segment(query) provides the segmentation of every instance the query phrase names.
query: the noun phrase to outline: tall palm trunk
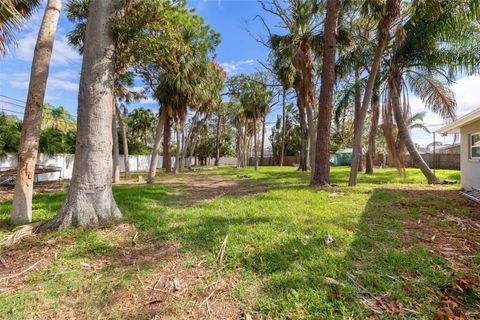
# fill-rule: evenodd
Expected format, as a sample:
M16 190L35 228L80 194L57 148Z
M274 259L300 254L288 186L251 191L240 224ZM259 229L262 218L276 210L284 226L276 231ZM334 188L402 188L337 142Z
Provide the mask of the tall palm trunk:
M129 153L127 131L125 124L125 120L120 111L118 107L118 105L116 105L116 113L121 132L122 136L123 152L124 159L125 177L127 180L130 176L129 155Z
M115 111L115 98L114 98L112 114L113 114L112 119L112 126L113 148L113 183L119 183L120 181L120 171L119 150L119 146L118 133L116 120Z
M335 78L336 41L337 33L337 23L339 14L340 4L339 0L328 0L325 22L324 39L324 45L321 80L321 87L319 101L319 108L317 124L316 159L315 169L312 173L311 180L311 185L322 185L329 186L330 165L329 152L330 133L333 103L333 93Z
M186 142L183 147L182 150L182 157L184 160L184 167L190 168L191 166L191 150L194 138L194 134L196 130L195 130L198 120L200 114L198 110L196 112L192 119L190 129L187 135ZM190 149L190 154L187 160L187 150Z
M38 149L42 120L42 113L52 51L59 17L61 8L61 0L49 0L46 7L36 44L31 69L30 80L26 106L23 123L20 144L18 152L18 168L16 178L11 217L12 223L16 224L29 223L32 219L32 207L33 183L38 153Z
M219 107L217 118L216 131L215 154L215 161L214 165L217 166L219 166L220 154L220 138L222 121L221 106L219 106Z
M191 168L193 156L194 158L195 156L196 147L198 142L198 137L199 136L195 135L192 142L189 156L188 161L188 168Z
M154 144L152 150L150 161L147 183L150 184L154 183L156 172L158 160L159 153L161 145L162 136L167 115L166 108L161 106L159 114L159 118L156 129L155 136Z
M390 71L389 86L391 98L391 105L396 123L397 123L399 137L407 149L411 157L427 179L428 183L433 184L440 184L440 181L430 169L417 150L411 136L402 111L400 101L401 82L402 80L400 70L396 69L393 63L389 71Z
M375 139L377 134L379 118L380 110L380 101L379 92L375 96L372 107L372 121L369 135L368 144L368 148L366 160L366 165L365 174L373 174L373 162L374 156L376 152L376 146Z
M254 135L253 133L254 144L254 148L255 166L255 170L258 170L258 164L259 166L258 160L258 156L257 133L257 120L255 116L253 119L253 127Z
M45 229L63 229L71 225L93 227L110 222L114 218L120 218L121 214L113 197L112 190L112 122L113 112L114 54L114 43L109 26L109 21L120 1L91 0L89 7L88 23L86 30L85 45L79 89L78 110L78 131L72 177L66 200L55 217L40 228Z
M298 170L303 171L307 171L309 167L309 163L308 142L309 138L305 110L301 103L301 99L297 97L297 103L299 111L300 136L301 140L300 161Z
M281 140L280 159L280 166L283 166L285 149L285 135L286 129L285 131L286 117L286 92L285 88L283 88L282 95L282 135Z
M261 144L261 148L260 153L261 151L260 161L260 165L263 166L264 164L264 152L266 127L266 118L267 117L263 116L262 123L262 133Z
M166 121L165 119L164 131L163 152L163 167L167 173L172 172L171 157L171 122L170 117L167 116Z
M378 28L377 45L372 66L370 72L365 90L364 97L356 125L357 129L355 133L354 142L352 163L349 180L349 185L353 186L357 184L358 166L356 165L361 159L362 152L361 143L362 136L365 119L369 108L371 104L371 99L374 86L378 71L381 65L383 54L387 43L390 37L390 26L400 13L400 0L388 0L386 4L385 12L384 16L379 24Z
M316 136L316 129L314 121L313 109L313 103L311 106L307 106L306 110L306 114L308 126L308 137L309 141L308 145L309 145L308 157L310 166L309 166L313 173L315 166L315 158Z
M181 130L179 121L177 121L175 125L176 127L176 155L175 159L174 172L175 174L179 173L180 164L181 146Z
M358 68L355 68L355 87L354 108L354 135L355 137L355 133L359 130L358 125L360 112L362 104L361 98L360 77L360 68L356 67ZM358 171L362 171L363 164L362 162L361 155L360 158L358 162ZM352 164L353 166L353 161Z

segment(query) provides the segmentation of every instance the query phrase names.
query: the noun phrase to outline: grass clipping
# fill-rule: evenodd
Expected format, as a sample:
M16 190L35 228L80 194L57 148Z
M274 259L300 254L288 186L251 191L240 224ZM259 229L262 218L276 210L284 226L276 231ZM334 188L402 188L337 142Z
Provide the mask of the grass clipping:
M29 236L34 234L37 230L39 226L43 224L45 222L39 222L31 224L17 227L12 232L12 233L2 240L0 242L0 248L3 247L9 247L19 242L23 239Z

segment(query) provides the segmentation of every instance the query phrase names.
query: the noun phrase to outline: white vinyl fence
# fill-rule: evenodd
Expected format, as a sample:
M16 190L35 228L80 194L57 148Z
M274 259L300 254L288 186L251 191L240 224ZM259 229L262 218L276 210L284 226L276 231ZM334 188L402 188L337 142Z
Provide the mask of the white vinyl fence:
M74 160L74 154L67 154L51 156L40 154L36 165L42 166L55 167L59 168L59 172L55 172L35 175L35 181L52 181L62 179L69 179L72 177L72 173ZM130 172L141 171L147 171L149 168L150 160L150 156L146 155L133 155L129 157ZM8 154L5 156L0 156L0 171L8 169L17 169L17 154ZM236 158L220 158L220 165L236 165ZM120 167L121 173L125 171L124 157L120 154ZM157 167L158 169L162 168L163 156L158 156ZM175 162L175 157L172 157L172 167Z

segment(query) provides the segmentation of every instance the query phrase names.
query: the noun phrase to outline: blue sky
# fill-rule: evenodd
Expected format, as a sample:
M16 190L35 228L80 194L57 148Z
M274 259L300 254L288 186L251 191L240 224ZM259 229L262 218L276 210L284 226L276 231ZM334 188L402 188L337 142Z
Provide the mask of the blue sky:
M265 32L259 21L254 19L257 14L265 17L269 25L275 25L273 18L265 14L255 0L189 0L189 6L196 8L197 12L202 15L210 26L221 34L222 41L217 51L217 60L230 75L244 72L249 73L261 68L257 60L265 61L269 50L254 40L247 30L256 35L260 35ZM18 43L17 47L12 48L6 58L0 60L0 111L4 110L8 113L17 113L21 119L24 107L24 102L27 94L31 62L36 39L43 12L43 6L31 17L26 25L17 35ZM72 25L62 13L58 27L47 88L45 102L55 105L62 105L76 115L79 74L81 65L81 56L67 44L66 34L72 29ZM477 92L480 87L480 77L461 78L452 88L456 93L459 106L458 114L462 115L480 106ZM413 137L419 143L424 145L432 140L431 135L414 130ZM153 99L148 99L142 102L133 104L131 108L142 106L156 111L159 107ZM411 99L413 111L423 110L423 106L420 100L414 97ZM429 113L426 124L438 124L442 123L441 119ZM269 117L268 122L273 122L280 108L276 107ZM18 99L12 100L3 96ZM452 141L448 137L445 142Z

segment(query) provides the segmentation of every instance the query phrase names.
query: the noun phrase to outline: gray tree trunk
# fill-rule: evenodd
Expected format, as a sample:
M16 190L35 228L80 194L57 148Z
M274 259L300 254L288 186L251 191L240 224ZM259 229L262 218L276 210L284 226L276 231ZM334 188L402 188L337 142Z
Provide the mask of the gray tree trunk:
M124 158L125 174L125 178L129 179L130 175L129 156L128 140L127 133L127 131L124 119L117 105L116 106L116 113L120 127L120 128L122 135L123 152Z
M180 123L177 122L176 125L176 144L177 142L176 150L175 163L174 168L174 172L175 174L179 173L180 164L181 146L181 140Z
M371 125L368 142L368 149L366 163L365 174L373 174L374 172L373 168L374 166L373 162L376 150L375 139L377 134L380 110L380 101L379 92L377 92L375 96L374 101L372 107L372 116Z
M283 166L285 149L285 139L286 131L285 133L286 117L286 93L287 93L285 89L283 89L282 94L282 136L281 141L280 160L280 166Z
M88 227L94 227L111 222L115 218L120 218L121 214L115 202L112 192L112 133L114 65L114 42L110 32L108 21L114 12L119 1L92 0L90 3L81 76L80 80L78 104L78 132L72 177L66 200L56 216L50 221L44 224L40 229L64 229L72 225Z
M119 146L118 135L117 124L115 114L115 105L112 112L113 116L112 117L112 126L113 148L113 183L119 183L120 181L120 171L119 150ZM116 103L115 98L114 101L113 105L117 104Z
M300 122L300 134L301 142L300 159L299 170L303 171L307 171L309 167L309 160L308 143L309 137L306 118L305 111L299 102L298 104L299 114L300 119L299 124ZM297 98L297 102L301 100Z
M158 123L156 128L154 144L152 150L147 181L148 185L154 183L156 172L158 160L159 153L161 145L163 130L164 132L164 126L166 119L166 115L165 108L161 106Z
M429 184L440 184L440 181L430 169L417 150L413 141L410 135L409 129L406 123L400 104L401 76L398 70L394 70L390 69L390 86L391 104L395 120L397 124L399 136L405 145L411 157L427 179Z
M29 223L32 219L32 207L33 185L34 176L38 153L38 148L41 129L44 99L48 77L50 63L56 31L61 8L61 0L49 0L46 7L36 44L32 63L29 87L18 155L18 168L16 178L11 217L12 223L17 224Z
M377 45L373 62L367 82L361 109L356 120L356 130L354 140L353 155L349 181L349 185L353 186L357 184L358 166L359 161L361 161L362 151L361 141L365 119L369 108L371 104L371 99L374 86L378 71L381 65L384 49L390 37L390 26L400 13L400 0L388 0L386 4L385 14L382 20L379 24L378 30L379 28Z
M309 162L311 171L313 172L315 167L315 157L316 135L316 129L314 119L314 113L313 106L307 106L306 110L306 114L308 126L309 153L308 155L309 157Z
M255 118L252 120L254 121L253 125L254 131L254 137L253 135L254 143L254 147L255 165L255 170L258 170L259 161L258 160L258 154L257 129L257 119Z

